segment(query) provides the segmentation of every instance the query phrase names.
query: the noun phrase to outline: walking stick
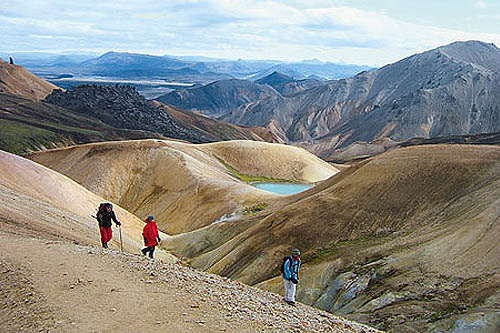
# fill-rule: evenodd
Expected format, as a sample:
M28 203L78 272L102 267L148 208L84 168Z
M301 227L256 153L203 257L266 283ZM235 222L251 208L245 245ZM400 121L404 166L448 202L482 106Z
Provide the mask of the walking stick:
M97 217L94 215L90 215L91 217L97 220ZM98 226L99 237L101 237L100 232L99 223Z
M120 244L120 249L122 253L123 251L123 244L122 239L121 224L119 227Z

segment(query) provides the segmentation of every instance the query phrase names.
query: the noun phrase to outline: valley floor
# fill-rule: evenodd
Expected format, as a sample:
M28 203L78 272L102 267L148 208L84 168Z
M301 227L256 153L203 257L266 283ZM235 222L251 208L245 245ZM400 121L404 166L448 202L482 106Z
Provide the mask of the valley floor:
M172 264L167 264L138 255L105 250L95 246L82 245L77 242L58 239L47 239L33 235L29 237L21 236L11 228L2 228L0 236L0 326L3 332L212 332L375 332L376 330L338 318L330 314L302 305L293 308L283 303L278 295L256 289L224 278ZM0 226L5 226L5 221L1 221Z

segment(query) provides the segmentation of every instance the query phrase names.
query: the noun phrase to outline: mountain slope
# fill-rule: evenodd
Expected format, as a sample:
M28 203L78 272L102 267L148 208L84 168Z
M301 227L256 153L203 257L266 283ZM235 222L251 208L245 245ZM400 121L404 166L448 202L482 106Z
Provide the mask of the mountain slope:
M211 83L201 87L173 91L156 99L163 103L172 105L183 109L194 110L216 117L229 112L241 105L259 100L269 96L279 95L273 88L250 81L233 79L229 80L222 80Z
M17 235L8 235L0 232L0 249L2 253L0 260L0 277L2 281L0 318L2 322L1 327L4 332L38 331L75 332L123 332L127 331L156 332L274 332L278 331L375 333L379 331L300 304L296 307L291 307L283 303L278 295L266 292L226 279L173 264L147 259L136 254L102 251L94 246L76 245L71 242L54 241L51 236L40 234L35 237L27 238Z
M233 141L196 145L169 141L148 140L136 141L90 144L32 154L30 158L70 177L92 191L127 208L131 212L140 216L145 216L152 213L157 217L159 228L168 233L188 232L211 224L222 217L235 213L240 213L244 209L262 202L270 203L280 195L259 190L237 178L238 174L305 182L317 182L335 174L338 170L302 149L288 146L250 141Z
M223 119L236 124L265 126L271 122L285 133L290 142L315 142L321 155L326 156L337 147L344 147L356 141L371 141L386 137L396 141L404 141L414 137L429 137L483 133L499 131L500 117L500 73L498 69L499 49L492 45L479 42L459 42L412 56L374 71L364 72L350 78L331 82L292 97L282 99L273 97L239 107Z
M298 290L299 300L330 311L343 314L382 329L410 332L418 332L440 328L447 331L465 321L476 327L482 325L479 317L485 318L484 324L494 331L499 319L498 304L500 285L500 245L495 241L500 231L500 146L429 145L395 150L375 157L341 172L309 191L281 199L282 206L262 213L257 217L212 226L169 239L165 245L174 252L190 257L193 266L277 292L282 284L279 275L280 258L294 247L301 248L304 265Z
M9 94L36 101L44 99L48 95L55 89L57 89L56 86L39 78L31 73L21 66L9 64L0 59L0 93Z

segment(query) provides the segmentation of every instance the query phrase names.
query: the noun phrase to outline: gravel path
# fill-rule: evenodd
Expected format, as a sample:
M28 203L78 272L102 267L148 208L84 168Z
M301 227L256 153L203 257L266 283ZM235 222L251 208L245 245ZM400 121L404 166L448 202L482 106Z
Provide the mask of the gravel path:
M378 332L371 328L339 318L325 312L300 304L296 307L292 307L283 302L280 296L221 277L174 264L168 264L138 255L103 250L95 246L80 245L63 241L50 241L38 238L23 238L16 235L0 233L0 296L0 326L4 332L213 332Z

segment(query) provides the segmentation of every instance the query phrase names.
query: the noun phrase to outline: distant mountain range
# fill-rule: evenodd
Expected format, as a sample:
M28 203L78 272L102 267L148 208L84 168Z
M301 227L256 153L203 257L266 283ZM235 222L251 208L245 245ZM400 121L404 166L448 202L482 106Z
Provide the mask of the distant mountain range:
M353 77L333 81L291 96L274 95L239 107L222 118L234 124L276 127L279 132L286 134L286 139L291 143L309 142L312 150L325 157L338 147L345 147L357 141L371 141L386 137L396 141L404 141L416 137L429 138L443 136L487 133L500 131L500 51L495 45L474 41L455 43L412 56L377 70L363 72Z
M78 65L82 72L113 76L138 77L156 74L166 80L175 79L210 83L171 92L158 98L160 102L172 105L178 108L198 111L236 125L264 127L272 132L272 136L284 142L300 145L328 160L335 150L344 149L354 143L362 143L365 151L379 151L368 147L373 141L376 146L385 138L395 142L403 142L416 137L427 138L458 136L500 131L500 50L494 45L476 41L454 43L414 55L379 69L364 71L352 77L335 80L301 79L273 70L277 67L284 69L300 69L302 74L318 75L305 69L335 67L329 63L324 63L314 59L294 64L281 63L274 61L226 61L218 59L179 59L168 56L155 56L127 53L109 52L99 57L86 60ZM229 73L237 74L254 80L233 79ZM269 70L274 71L263 77L258 77Z
M290 96L302 91L321 85L325 84L325 81L311 79L295 80L291 77L274 71L273 73L256 81L235 79L221 80L199 87L180 89L171 92L157 98L156 100L179 108L201 112L212 117L219 117L230 113L241 105L245 105L271 97L278 98L282 96Z
M291 77L275 71L272 73L254 82L261 84L265 84L272 87L284 96L290 96L302 91L315 87L319 86L325 83L324 81L316 79L311 78L307 79L296 80Z
M34 75L21 66L8 64L0 59L0 127L0 149L20 154L36 150L89 142L117 140L155 138L162 139L171 138L185 140L192 142L207 142L236 139L241 139L276 142L270 131L265 128L255 127L243 127L211 119L198 114L165 106L158 102L147 101L134 87L123 85L108 86L84 85L64 91Z
M202 57L193 57L159 56L143 54L122 52L108 52L95 58L90 55L58 55L43 53L23 53L13 54L15 61L36 73L57 75L66 74L72 74L78 76L100 76L130 78L158 78L173 81L177 80L183 82L206 84L217 80L235 78L256 80L264 77L276 71L286 74L297 80L311 77L329 79L351 76L371 67L367 66L337 64L315 60L310 60L296 63L271 60L225 60ZM0 57L8 58L9 54L1 53Z

